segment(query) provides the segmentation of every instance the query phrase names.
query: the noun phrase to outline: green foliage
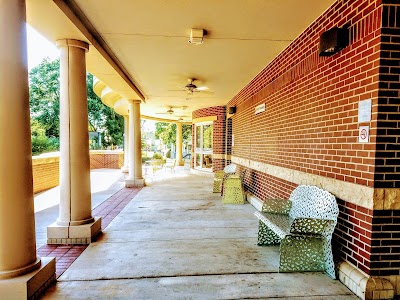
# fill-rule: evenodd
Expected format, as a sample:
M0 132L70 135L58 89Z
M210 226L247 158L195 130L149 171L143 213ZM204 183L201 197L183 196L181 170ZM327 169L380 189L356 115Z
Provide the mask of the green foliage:
M59 148L59 141L57 138L44 136L32 136L32 155L37 155L46 152L57 151Z
M29 86L31 116L33 120L37 121L45 132L45 136L59 138L59 74L60 65L58 60L51 61L46 57L39 65L31 70L29 74Z
M176 143L176 124L172 123L157 122L156 125L155 123L156 127L155 135L157 139L161 139L164 144L167 145ZM183 124L182 129L182 135L183 143L184 143L191 140L192 134L192 129L191 125L187 125Z
M163 159L163 157L161 153L156 153L158 152L154 153L152 158L155 159Z
M41 127L41 124L36 120L31 120L31 132L32 150L32 154L35 155L39 154L44 152L55 151L59 149L59 139L54 137L47 137L45 134L45 129Z
M32 136L32 152L36 154L47 151L59 150L59 139L60 109L59 105L60 97L60 86L59 82L60 66L59 59L51 61L47 57L36 67L31 70L29 74L30 94L30 100ZM118 115L110 108L104 105L101 100L93 91L93 76L88 72L87 78L88 116L88 126L91 131L98 131L102 133L102 146L123 145L123 117ZM90 147L99 147L94 144Z
M93 88L93 75L89 73L87 75L87 87L88 103L89 123L91 130L98 131L102 133L103 139L102 144L106 147L113 145L123 146L124 121L123 117L115 113L110 107L106 106L102 103L100 98L94 93Z

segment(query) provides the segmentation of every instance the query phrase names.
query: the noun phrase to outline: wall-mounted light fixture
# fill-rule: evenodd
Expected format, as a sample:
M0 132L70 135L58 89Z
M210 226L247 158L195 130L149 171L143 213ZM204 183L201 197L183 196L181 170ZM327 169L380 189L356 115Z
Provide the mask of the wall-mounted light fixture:
M347 46L348 42L348 30L345 28L341 28L335 27L325 32L320 36L319 51L319 56L330 56L336 53Z
M228 109L229 114L235 114L236 112L236 106L232 106L234 107L229 107L229 111Z

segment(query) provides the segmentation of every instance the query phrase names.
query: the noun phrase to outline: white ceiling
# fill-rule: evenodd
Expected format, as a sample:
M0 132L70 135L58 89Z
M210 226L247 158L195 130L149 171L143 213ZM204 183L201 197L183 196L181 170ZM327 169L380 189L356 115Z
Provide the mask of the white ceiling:
M224 105L232 98L285 47L332 4L333 0L180 0L130 0L77 0L73 1L49 0L28 0L28 22L52 41L61 38L78 38L93 44L88 54L88 69L123 99L128 98L140 99L140 91L145 98L141 106L142 114L147 116L176 119L182 115L188 116L186 120L190 119L191 111L204 107ZM206 29L207 34L202 45L193 45L188 43L190 28ZM197 79L194 83L198 86L207 86L209 90L188 95L183 89L189 77ZM171 105L177 115L157 114L167 111ZM117 61L118 68L109 64L112 60ZM105 58L102 50L113 59ZM66 13L71 7L75 14ZM119 112L124 113L121 104ZM135 91L133 84L139 91Z

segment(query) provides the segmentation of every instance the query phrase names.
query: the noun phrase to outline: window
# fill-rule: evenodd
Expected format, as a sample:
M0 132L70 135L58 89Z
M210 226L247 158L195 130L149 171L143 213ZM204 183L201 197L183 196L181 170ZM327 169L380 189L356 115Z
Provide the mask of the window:
M195 135L196 133L195 141L196 139L195 152L195 168L204 170L208 171L212 171L212 159L213 137L213 125L212 121L207 123L202 123L196 124L196 128Z

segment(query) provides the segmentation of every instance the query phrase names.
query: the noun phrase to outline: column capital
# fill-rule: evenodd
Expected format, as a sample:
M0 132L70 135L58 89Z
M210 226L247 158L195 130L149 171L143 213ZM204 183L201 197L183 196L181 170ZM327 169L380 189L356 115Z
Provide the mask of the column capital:
M61 40L57 40L56 43L57 48L70 47L75 47L80 48L86 51L87 53L89 50L89 44L83 41L72 39L59 39Z
M128 103L137 104L141 104L141 100L133 99L127 99Z

